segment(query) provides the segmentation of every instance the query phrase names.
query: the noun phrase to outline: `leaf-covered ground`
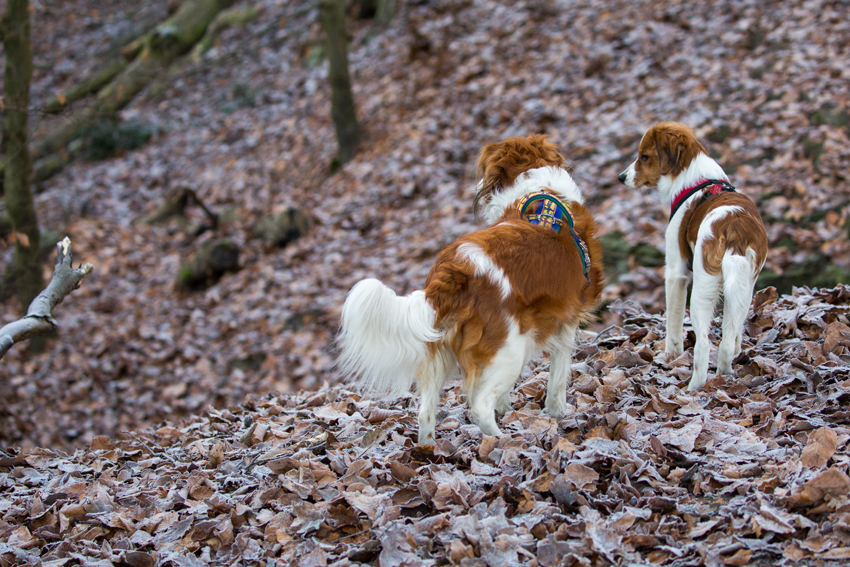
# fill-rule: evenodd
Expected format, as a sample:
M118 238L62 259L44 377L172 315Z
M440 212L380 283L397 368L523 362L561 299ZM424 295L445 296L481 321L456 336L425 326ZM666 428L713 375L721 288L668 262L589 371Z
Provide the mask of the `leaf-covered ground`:
M630 299L654 314L664 309L661 255L666 214L652 194L628 193L615 178L632 159L643 131L659 118L690 123L741 190L755 198L766 220L771 246L763 287L772 283L783 293L796 285L829 286L850 280L850 245L848 241L850 74L847 55L850 27L845 4L822 0L762 3L737 0L717 3L520 0L516 2L436 0L402 3L389 25L352 17L350 58L355 97L367 137L357 158L333 174L330 167L336 150L316 1L260 0L258 17L246 26L225 29L206 57L154 82L120 118L156 131L147 145L100 162L80 159L38 187L37 207L48 245L69 234L77 259L96 266L83 285L56 310L61 332L39 355L18 344L0 363L0 445L68 449L88 446L95 437L202 413L208 405L223 409L251 395L312 389L333 381L331 345L345 293L359 279L376 276L402 294L419 288L440 247L481 225L471 215L471 170L480 147L506 136L545 131L562 149L600 224L610 262L605 300ZM33 2L34 108L102 66L125 43L163 18L175 2L73 1ZM174 286L181 265L205 240L224 237L241 246L240 268L206 291L185 293ZM190 187L226 220L219 231L194 239L180 223L152 226L135 223L179 187ZM305 210L312 223L309 235L283 249L270 248L254 235L253 226L262 215L292 206ZM18 318L22 310L4 287L0 324ZM31 114L35 133L44 132L64 118ZM614 321L603 308L599 329ZM12 251L4 249L0 259L6 267ZM192 207L190 222L203 219Z
M459 384L444 389L435 445L415 447L417 425L415 397L382 405L341 387L324 387L320 391L250 398L237 408L210 411L187 422L125 434L119 441L102 435L71 455L44 449L0 453L0 565L128 565L132 566L259 565L341 566L365 563L387 567L449 564L500 567L512 565L841 565L850 559L850 418L850 286L832 289L800 289L792 296L778 296L771 287L757 294L737 364L739 378L717 377L695 395L685 391L691 359L687 354L672 361L663 351L663 321L628 301L611 306L624 322L580 343L575 356L569 414L557 422L542 412L549 364L539 362L512 390L512 410L501 419L502 436L485 438L470 421Z

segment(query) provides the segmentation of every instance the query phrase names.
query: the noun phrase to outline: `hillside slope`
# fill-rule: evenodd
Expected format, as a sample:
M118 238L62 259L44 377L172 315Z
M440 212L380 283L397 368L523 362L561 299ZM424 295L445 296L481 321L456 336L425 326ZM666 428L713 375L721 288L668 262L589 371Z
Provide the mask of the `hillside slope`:
M788 277L801 268L796 284L822 285L845 280L850 264L847 230L848 104L850 92L846 53L850 31L841 3L822 1L757 4L737 0L696 6L692 3L519 1L515 2L437 0L405 3L387 27L368 20L352 21L351 68L361 120L368 134L360 154L339 172L330 172L335 149L316 3L263 0L258 18L245 27L226 30L208 56L148 90L121 117L157 131L148 145L101 162L79 160L42 185L37 202L42 223L56 235L70 235L78 259L96 266L84 285L56 310L62 331L43 354L33 355L18 346L0 364L0 444L65 448L85 447L98 435L118 436L119 432L238 403L245 397L333 384L331 343L346 290L362 277L376 276L402 294L420 287L439 248L481 225L471 216L471 170L480 147L505 136L544 131L562 148L606 235L612 263L605 300L628 299L657 314L663 308L663 286L658 259L666 215L652 195L625 192L615 177L631 160L643 131L658 118L689 122L743 191L756 198L767 223L772 246L767 270ZM162 16L170 3L108 2L93 10L89 2L77 0L33 10L36 53L33 99L36 106L106 60L138 26ZM224 236L242 247L241 268L204 292L182 293L173 285L181 264L207 239ZM133 221L156 208L170 191L186 185L228 219L220 231L192 240L181 225L145 226ZM291 207L303 209L312 219L311 233L284 249L269 249L253 235L252 226L262 215ZM20 308L10 298L0 305L3 322L17 318ZM603 309L601 327L615 320ZM38 118L38 131L50 126L47 118ZM789 292L791 279L775 282Z
M71 456L44 449L0 454L0 565L129 565L133 566L256 565L344 566L365 563L384 567L451 564L502 567L509 565L822 565L850 558L850 422L847 407L850 396L850 286L827 290L800 289L792 296L777 296L772 288L757 294L738 362L739 378L714 378L697 394L686 393L690 355L671 360L663 352L663 322L629 302L612 306L625 323L580 344L575 357L569 415L557 422L541 411L549 363L537 364L512 391L512 410L501 420L502 436L485 438L470 420L458 384L444 390L435 445L416 447L416 401L412 396L386 406L339 387L275 396L252 397L230 410L212 410L191 420L127 434L122 441L100 436Z

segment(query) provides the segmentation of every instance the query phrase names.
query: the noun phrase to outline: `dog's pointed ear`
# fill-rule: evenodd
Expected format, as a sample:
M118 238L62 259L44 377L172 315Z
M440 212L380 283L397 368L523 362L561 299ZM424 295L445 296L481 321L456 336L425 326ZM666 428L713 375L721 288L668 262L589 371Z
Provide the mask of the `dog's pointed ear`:
M505 172L498 157L502 149L502 143L493 143L486 145L481 151L476 166L476 178L478 181L473 203L473 211L477 218L481 204L486 202L489 196L493 194L504 182Z
M665 129L655 132L655 140L659 163L659 171L661 175L669 175L675 170L679 170L683 169L679 164L684 148L684 143L680 136L669 129Z
M476 178L480 181L485 180L486 177L491 176L497 172L490 171L493 167L493 156L498 151L499 145L498 143L492 143L482 147L476 166Z
M684 124L669 122L656 125L655 140L659 163L659 175L670 175L675 177L682 171L701 153L707 153L704 147L699 143L693 130Z

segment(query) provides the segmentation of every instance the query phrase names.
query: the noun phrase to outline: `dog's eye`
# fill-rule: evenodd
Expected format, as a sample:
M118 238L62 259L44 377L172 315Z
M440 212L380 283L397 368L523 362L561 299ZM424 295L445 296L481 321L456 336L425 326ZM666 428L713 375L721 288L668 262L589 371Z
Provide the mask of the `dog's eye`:
M650 157L646 154L644 154L640 156L640 160L643 162L646 162L649 158Z

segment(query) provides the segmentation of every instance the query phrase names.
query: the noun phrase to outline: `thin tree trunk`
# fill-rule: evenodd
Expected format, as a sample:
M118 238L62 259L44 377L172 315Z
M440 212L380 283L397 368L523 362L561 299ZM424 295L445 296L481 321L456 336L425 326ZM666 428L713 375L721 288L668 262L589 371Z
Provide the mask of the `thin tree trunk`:
M345 0L321 0L322 21L327 39L329 66L329 78L331 89L332 117L335 125L339 149L339 159L341 164L348 162L356 153L361 134L359 125L357 121L348 63L347 37L345 29Z
M395 16L397 9L396 0L378 0L377 2L376 19L382 24L388 24Z
M27 307L43 288L43 276L39 259L40 247L40 237L36 213L30 185L31 163L28 145L27 116L32 65L28 0L8 0L5 17L2 24L4 49L6 58L4 79L5 97L2 124L2 140L5 165L4 178L6 207L15 232L24 234L27 238L16 237L14 265L17 294L23 307Z

